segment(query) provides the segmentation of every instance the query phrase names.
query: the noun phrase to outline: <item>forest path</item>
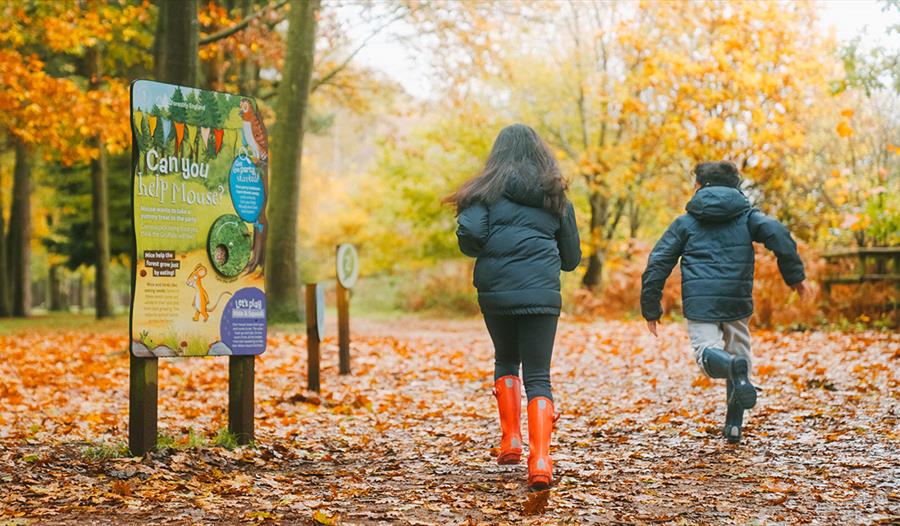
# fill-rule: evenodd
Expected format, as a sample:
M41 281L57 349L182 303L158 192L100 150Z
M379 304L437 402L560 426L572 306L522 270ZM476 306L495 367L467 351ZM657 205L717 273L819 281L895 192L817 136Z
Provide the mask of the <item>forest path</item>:
M730 445L719 435L724 411L724 385L704 378L691 360L684 326L668 323L656 340L637 322L561 323L553 365L554 394L562 415L552 444L558 484L546 495L529 494L525 486L526 466L497 466L492 449L498 442L495 405L491 393L492 349L481 321L354 320L353 376L338 377L334 338L325 340L321 398L305 392L305 336L273 330L269 349L257 362L257 447L229 449L212 445L214 433L226 423L226 366L218 359L160 360L160 430L174 445L142 459L115 457L127 434L128 360L120 334L74 330L22 332L0 337L0 517L34 524L129 523L203 524L262 523L303 524L458 524L462 523L739 524L866 524L900 519L900 335L888 333L756 333L753 341L760 402L747 421L744 444Z

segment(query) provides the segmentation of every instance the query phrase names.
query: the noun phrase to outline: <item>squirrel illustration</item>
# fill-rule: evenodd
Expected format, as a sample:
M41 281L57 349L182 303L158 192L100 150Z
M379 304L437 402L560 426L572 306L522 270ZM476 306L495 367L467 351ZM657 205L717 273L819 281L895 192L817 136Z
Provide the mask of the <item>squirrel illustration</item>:
M208 294L202 284L202 279L207 276L208 270L202 263L198 263L197 265L186 281L186 285L196 289L195 298L193 304L195 311L193 318L194 321L198 321L202 317L204 322L208 320L210 312L214 311L223 297L233 294L227 291L220 294L215 303L210 306Z

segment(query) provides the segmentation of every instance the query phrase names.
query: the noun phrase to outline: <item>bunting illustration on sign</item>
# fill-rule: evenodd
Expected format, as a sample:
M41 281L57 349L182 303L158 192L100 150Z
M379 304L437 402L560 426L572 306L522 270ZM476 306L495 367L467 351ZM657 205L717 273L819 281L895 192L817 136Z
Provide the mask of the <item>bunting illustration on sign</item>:
M133 217L135 248L131 318L131 351L136 356L256 355L266 350L264 267L268 165L267 132L252 98L143 80L131 84L131 118L133 133Z

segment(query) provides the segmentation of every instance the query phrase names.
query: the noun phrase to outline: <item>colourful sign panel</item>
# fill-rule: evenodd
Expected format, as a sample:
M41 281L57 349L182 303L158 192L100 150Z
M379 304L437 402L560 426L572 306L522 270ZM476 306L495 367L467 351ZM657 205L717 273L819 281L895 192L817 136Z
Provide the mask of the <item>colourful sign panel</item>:
M139 79L131 86L133 232L134 236L133 285L131 316L131 352L136 356L257 355L266 348L266 301L263 268L267 230L266 211L268 171L268 146L266 129L253 98Z

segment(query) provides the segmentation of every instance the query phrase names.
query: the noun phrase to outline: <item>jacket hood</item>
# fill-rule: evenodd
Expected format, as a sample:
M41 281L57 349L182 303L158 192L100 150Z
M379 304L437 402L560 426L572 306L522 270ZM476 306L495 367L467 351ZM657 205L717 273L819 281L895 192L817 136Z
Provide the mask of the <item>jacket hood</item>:
M736 188L717 186L701 188L687 204L686 209L691 216L702 222L722 223L733 219L750 209L750 204L746 197Z
M507 181L504 193L504 197L519 204L535 208L542 208L544 203L544 197L545 193L542 187L539 175L536 169L531 166L518 166L515 175L511 176Z

